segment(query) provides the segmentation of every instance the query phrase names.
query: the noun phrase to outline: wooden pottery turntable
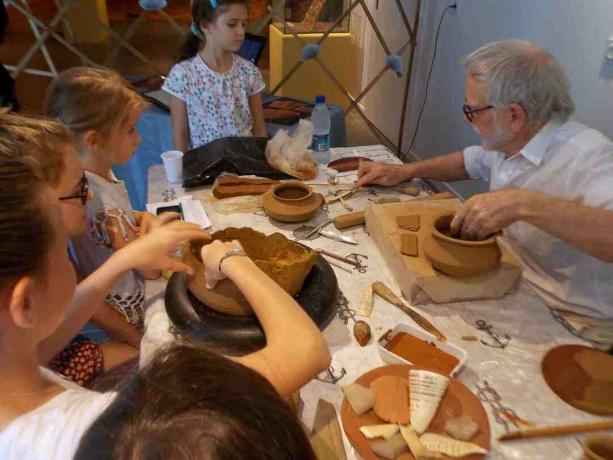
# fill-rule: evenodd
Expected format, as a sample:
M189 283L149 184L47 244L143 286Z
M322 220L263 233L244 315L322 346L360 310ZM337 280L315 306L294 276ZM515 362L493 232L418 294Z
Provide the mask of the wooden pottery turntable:
M273 219L283 222L301 222L306 221L312 218L320 207L323 201L323 195L313 192L311 188L301 182L295 181L290 181L276 185L268 192L263 197L263 206L269 216Z
M248 305L244 307L241 302L244 298L230 280L222 280L214 290L205 290L203 276L189 277L181 273L174 273L169 280L165 295L166 311L173 325L182 334L198 341L222 347L224 352L240 354L258 349L265 345L265 338L262 328ZM331 267L324 258L301 245L290 241L296 247L292 253L298 257L291 259L300 266L292 268L288 265L272 263L265 267L271 260L255 260L256 264L292 295L305 311L322 330L326 327L335 315L338 290L337 280ZM275 246L272 244L265 244L257 235L277 239L274 234L267 236L249 229L240 229L230 228L218 233L223 233L222 238L239 239L247 253L254 252L254 246ZM242 232L244 238L235 238L237 231ZM195 266L196 273L202 272L202 263L199 268ZM210 307L209 302L215 303L215 309ZM279 276L275 277L275 271L280 271ZM228 304L229 297L234 301ZM195 282L200 284L194 288Z
M467 277L487 272L500 264L501 252L494 237L479 241L472 241L464 240L451 236L449 229L454 214L446 214L438 217L434 220L431 236L424 241L424 251L434 268L450 276Z

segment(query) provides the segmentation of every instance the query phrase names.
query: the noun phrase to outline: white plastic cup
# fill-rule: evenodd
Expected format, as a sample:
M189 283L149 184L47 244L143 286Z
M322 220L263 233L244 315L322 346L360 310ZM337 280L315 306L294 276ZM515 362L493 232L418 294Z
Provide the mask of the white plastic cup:
M183 152L175 150L171 150L162 153L161 156L164 166L168 182L175 184L182 183L183 179Z

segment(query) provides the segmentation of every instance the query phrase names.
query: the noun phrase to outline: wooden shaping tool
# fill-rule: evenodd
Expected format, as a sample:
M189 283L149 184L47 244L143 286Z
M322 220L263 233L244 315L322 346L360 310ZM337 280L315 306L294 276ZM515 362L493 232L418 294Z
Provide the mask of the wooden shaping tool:
M613 429L613 420L606 420L598 422L546 427L535 427L527 428L516 431L506 433L499 437L499 441L538 437L558 436L583 432Z
M418 201L437 200L448 199L457 198L450 192L440 192L442 193L437 193L429 195L427 195L410 200L411 202Z
M418 196L421 190L422 189L418 186L391 186L390 189L399 193L406 194L413 196Z
M380 296L400 309L412 319L422 328L433 335L439 340L443 342L447 341L446 336L441 333L432 323L416 311L404 304L399 297L398 297L383 283L379 281L373 283L373 291Z

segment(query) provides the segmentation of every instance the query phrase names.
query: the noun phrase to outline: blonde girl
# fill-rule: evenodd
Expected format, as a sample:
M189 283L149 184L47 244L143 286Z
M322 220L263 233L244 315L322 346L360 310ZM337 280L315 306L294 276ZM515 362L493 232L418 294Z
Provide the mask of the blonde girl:
M135 124L148 104L116 73L107 69L76 67L61 73L49 88L47 98L47 114L58 119L71 130L75 138L82 168L93 196L87 207L87 230L82 235L71 237L71 247L81 272L85 276L91 274L118 249L146 233L154 219L150 213L135 213L132 209L124 183L116 178L110 168L115 164L125 164L130 160L141 140ZM144 278L157 278L160 272L152 271L132 271L124 274L106 298L106 302L123 315L126 321L138 329L143 329Z

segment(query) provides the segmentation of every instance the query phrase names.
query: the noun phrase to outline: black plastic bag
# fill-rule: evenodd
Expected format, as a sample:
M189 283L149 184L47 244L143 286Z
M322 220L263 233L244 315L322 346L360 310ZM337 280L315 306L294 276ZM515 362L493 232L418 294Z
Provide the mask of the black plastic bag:
M292 177L271 167L267 162L265 156L265 150L268 138L242 137L227 137L218 139L195 149L188 151L183 158L183 172L184 178L183 187L188 188L212 184L219 175L224 172L233 173L239 175L253 175L273 179L287 179Z

